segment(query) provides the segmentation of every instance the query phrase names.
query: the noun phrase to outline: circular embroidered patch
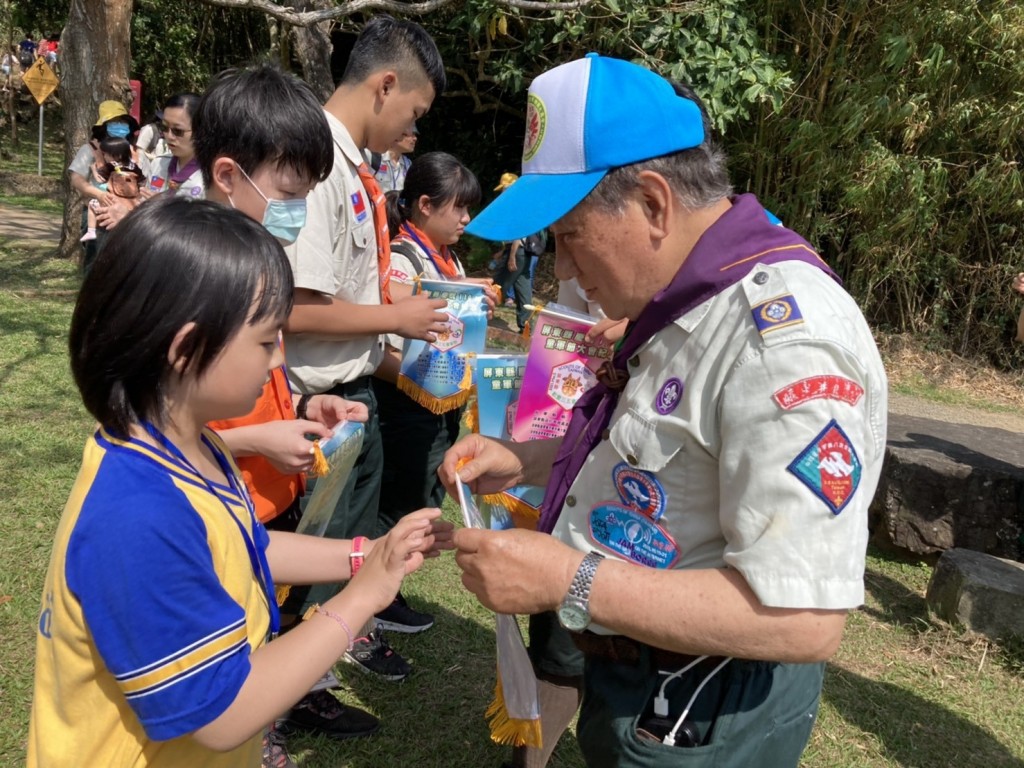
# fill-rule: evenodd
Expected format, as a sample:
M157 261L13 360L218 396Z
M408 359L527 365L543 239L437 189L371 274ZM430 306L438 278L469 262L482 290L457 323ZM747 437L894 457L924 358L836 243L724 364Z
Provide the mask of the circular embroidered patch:
M761 312L763 320L770 323L779 323L784 322L789 319L792 313L792 308L788 301L784 299L780 299L768 303L762 307Z
M684 386L680 379L674 377L669 379L663 384L658 393L655 400L655 407L659 414L666 415L675 410L681 400L683 392Z
M528 99L526 121L526 131L524 140L523 159L524 163L529 161L538 153L544 137L546 128L546 109L542 100L535 93L530 93Z

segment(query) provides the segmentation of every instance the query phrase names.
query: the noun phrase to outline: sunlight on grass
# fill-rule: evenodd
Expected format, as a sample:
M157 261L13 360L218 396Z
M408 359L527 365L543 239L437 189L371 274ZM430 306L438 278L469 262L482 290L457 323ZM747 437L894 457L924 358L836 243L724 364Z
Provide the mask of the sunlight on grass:
M868 564L866 606L850 615L844 641L828 669L820 717L801 765L807 768L946 768L950 766L1019 767L1024 759L1024 736L1019 709L1024 698L1024 653L996 646L931 619L923 600L931 567L871 554ZM78 468L81 449L93 423L80 404L68 370L65 336L79 279L75 266L49 257L44 249L0 247L0 491L8 506L0 518L0 599L0 653L0 766L24 765L40 589L54 529ZM288 746L302 768L407 766L496 767L509 758L509 750L491 743L483 714L493 695L495 664L493 616L462 588L455 563L450 554L429 563L406 582L403 591L415 607L435 613L436 627L420 635L389 635L394 647L414 664L414 673L402 684L378 682L343 664L336 669L346 687L341 698L381 716L383 728L374 738L340 743L313 736L292 736ZM562 740L550 764L556 768L579 768L584 764L571 734ZM454 506L446 503L446 517L455 520Z

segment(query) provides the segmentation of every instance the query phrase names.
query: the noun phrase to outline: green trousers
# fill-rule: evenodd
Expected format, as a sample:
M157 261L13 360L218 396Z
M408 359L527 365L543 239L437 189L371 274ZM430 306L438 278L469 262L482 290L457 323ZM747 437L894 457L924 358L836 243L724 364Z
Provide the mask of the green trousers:
M644 657L636 667L589 658L586 663L583 699L576 736L590 768L660 768L664 766L684 766L688 768L795 768L810 735L819 704L824 664L796 665L754 661L732 660L709 680L697 696L685 721L695 738L697 747L672 746L637 735L637 728L650 723L654 699L667 676L654 669ZM714 665L706 662L668 684L665 693L669 702L668 728L674 723Z

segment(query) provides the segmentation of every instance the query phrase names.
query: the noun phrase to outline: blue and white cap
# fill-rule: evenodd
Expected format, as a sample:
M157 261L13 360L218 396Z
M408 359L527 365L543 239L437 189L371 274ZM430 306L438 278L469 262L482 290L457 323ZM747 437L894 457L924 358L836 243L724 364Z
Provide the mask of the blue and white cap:
M495 241L506 241L532 234L560 219L585 198L611 169L701 145L704 139L702 115L697 103L678 95L670 82L649 70L629 62L592 53L581 59L559 66L537 77L529 89L521 177L478 215L466 228L471 234Z

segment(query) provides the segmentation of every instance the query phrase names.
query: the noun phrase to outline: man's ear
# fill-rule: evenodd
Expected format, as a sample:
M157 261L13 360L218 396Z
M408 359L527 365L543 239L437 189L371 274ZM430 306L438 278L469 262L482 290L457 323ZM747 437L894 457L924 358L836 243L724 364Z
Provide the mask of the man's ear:
M391 70L386 70L380 74L377 86L378 95L382 100L388 96L391 92L397 90L398 84L398 80L397 73Z
M178 375L183 375L189 366L191 359L187 351L192 347L188 342L189 337L196 328L196 322L189 322L182 326L175 335L168 349L167 356L168 362Z
M212 172L212 183L220 192L228 196L233 194L236 186L241 178L238 165L234 160L226 156L219 156L213 161Z
M665 178L657 172L646 170L638 173L640 202L651 229L652 238L658 240L664 239L668 234L677 203L671 187Z

